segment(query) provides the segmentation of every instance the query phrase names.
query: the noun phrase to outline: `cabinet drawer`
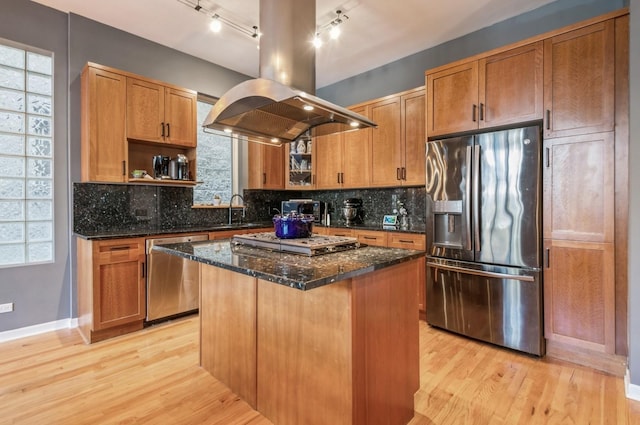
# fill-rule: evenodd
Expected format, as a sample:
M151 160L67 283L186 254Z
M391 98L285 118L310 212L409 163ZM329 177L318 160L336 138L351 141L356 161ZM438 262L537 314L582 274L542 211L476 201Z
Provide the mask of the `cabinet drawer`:
M390 232L388 235L388 247L395 248L399 248L419 250L426 251L426 242L425 235L417 234L410 234L398 232Z
M351 229L337 228L327 228L327 235L339 236L344 237L354 237L354 231Z
M119 241L110 241L108 242L102 242L97 245L97 255L99 263L109 263L133 260L137 259L140 255L144 255L144 246L141 242Z
M387 246L387 232L369 231L357 231L356 234L359 242L372 246L380 246L384 247Z

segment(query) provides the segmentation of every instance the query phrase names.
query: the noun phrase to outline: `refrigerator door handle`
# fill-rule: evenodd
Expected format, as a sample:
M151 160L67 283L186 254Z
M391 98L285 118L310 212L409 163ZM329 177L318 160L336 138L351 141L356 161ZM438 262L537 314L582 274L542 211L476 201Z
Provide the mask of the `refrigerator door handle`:
M454 266L446 265L441 264L432 262L427 262L427 266L451 271L480 276L497 278L518 280L519 281L534 282L534 277L525 275L517 275L507 274L477 270Z
M465 206L465 231L466 235L465 242L465 250L472 250L471 229L471 179L472 172L471 161L473 148L470 144L466 149L466 177L465 175L466 183L465 187L466 189L465 197L466 195Z
M474 150L473 177L473 218L474 240L474 251L481 251L480 230L480 157L481 149L480 145L475 145Z

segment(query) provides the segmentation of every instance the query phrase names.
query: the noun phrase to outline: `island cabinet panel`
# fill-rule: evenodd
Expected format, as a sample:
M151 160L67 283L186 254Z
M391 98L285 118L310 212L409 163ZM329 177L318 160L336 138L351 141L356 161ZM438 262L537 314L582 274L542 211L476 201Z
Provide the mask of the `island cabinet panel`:
M414 417L414 394L419 390L419 321L418 312L414 307L418 302L418 277L421 270L424 276L425 260L423 258L381 270L376 273L360 276L352 280L353 328L354 338L353 343L354 409L353 424L406 424Z
M201 263L201 306L207 306L200 309L201 331L201 366L250 404L253 408L257 408L256 382L256 278Z
M344 279L305 291L225 269L202 264L201 301L201 365L276 425L376 424L405 425L414 417L414 396L419 387L419 345L418 312L414 307L418 302L417 277L425 267L424 257L418 257L348 279Z
M316 425L333 424L352 424L353 387L352 328L351 281L347 280L308 291L298 291L283 285L279 285L258 279L258 410L277 425L297 424Z
M545 138L610 131L614 130L615 40L615 20L608 20L544 40L544 76Z

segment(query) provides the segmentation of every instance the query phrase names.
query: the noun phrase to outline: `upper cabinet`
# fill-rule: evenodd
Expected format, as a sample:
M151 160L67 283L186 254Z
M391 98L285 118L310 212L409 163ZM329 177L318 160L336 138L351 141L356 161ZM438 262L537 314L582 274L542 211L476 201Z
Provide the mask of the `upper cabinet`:
M425 145L425 104L424 87L409 91L374 102L368 105L370 118L379 126L371 131L372 173L372 179L371 186L423 185L425 181L424 165Z
M195 92L148 80L127 72L89 62L84 68L81 77L81 181L112 182L139 182L150 184L194 185L196 178L196 154L197 126L196 119L197 98ZM186 155L189 161L189 180L133 179L130 173L136 169L145 170L153 176L152 158L157 154L174 158L179 154Z
M284 189L284 147L276 146L269 146L262 143L254 142L248 142L248 189Z
M162 85L155 82L129 77L127 81L127 135L129 139L171 144L188 147L195 147L197 138L196 130L197 126L197 96L195 92Z
M614 124L614 95L615 25L614 20L608 20L547 39L544 43L544 102L545 110L544 137L563 137L573 135L612 131Z
M286 189L295 189L302 190L313 189L315 185L314 178L315 148L312 140L298 140L284 145L285 153L285 167Z
M370 186L371 180L371 128L316 137L314 141L316 160L315 170L316 174L315 189L358 188L364 188ZM351 110L367 117L366 107L359 107Z
M127 178L127 154L125 128L126 76L98 67L86 66L81 75L81 134L82 141L81 162L81 181L124 182Z
M529 121L542 118L543 103L542 94L543 70L543 46L541 41L490 56L432 72L428 71L426 75L427 107L427 133L429 137Z

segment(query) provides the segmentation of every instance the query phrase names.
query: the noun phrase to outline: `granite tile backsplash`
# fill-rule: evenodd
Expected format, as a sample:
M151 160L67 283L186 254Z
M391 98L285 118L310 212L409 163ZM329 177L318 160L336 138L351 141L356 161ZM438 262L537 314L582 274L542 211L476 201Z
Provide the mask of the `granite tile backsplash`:
M187 187L94 183L74 183L73 203L74 231L79 234L94 234L101 231L108 232L123 230L136 230L147 231L206 226L212 226L228 223L228 210L217 208L193 208L193 188ZM340 212L344 200L348 198L361 198L363 203L363 223L374 225L382 222L382 217L398 207L398 202L402 202L407 208L410 226L424 226L425 196L425 187L402 187L368 189L303 191L245 190L243 194L246 208L246 215L242 222L268 222L278 211L282 200L307 198L330 203L332 225L339 225L343 220ZM241 209L234 209L234 222L240 222Z

